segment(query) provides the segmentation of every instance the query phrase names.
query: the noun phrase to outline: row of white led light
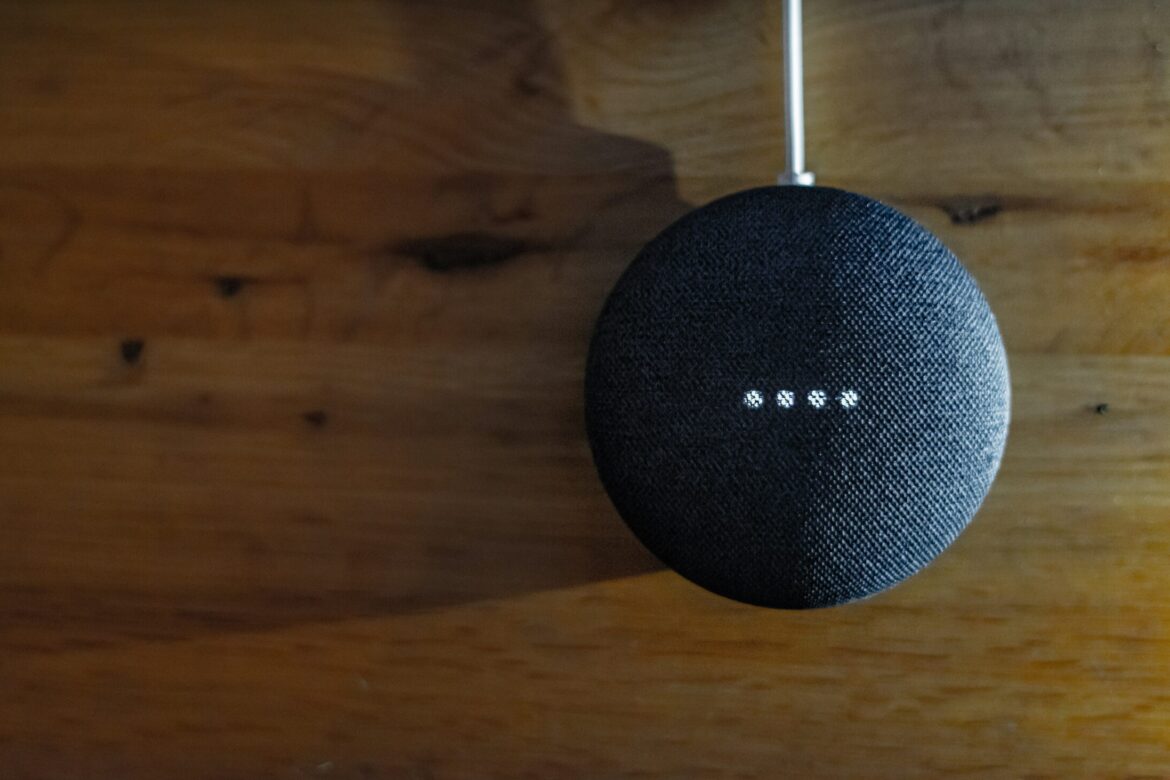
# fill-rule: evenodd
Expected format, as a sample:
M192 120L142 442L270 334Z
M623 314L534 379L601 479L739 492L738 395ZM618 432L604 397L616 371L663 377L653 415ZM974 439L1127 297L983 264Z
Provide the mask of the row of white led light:
M859 404L860 394L854 390L844 390L834 398L842 408L849 409L855 408ZM758 390L752 389L745 392L743 396L743 405L750 409L758 409L763 407L765 400L764 394ZM775 397L777 405L782 408L793 408L797 403L797 398L795 392L788 390L779 390ZM814 408L823 408L829 402L829 394L823 390L811 390L807 396L807 402Z

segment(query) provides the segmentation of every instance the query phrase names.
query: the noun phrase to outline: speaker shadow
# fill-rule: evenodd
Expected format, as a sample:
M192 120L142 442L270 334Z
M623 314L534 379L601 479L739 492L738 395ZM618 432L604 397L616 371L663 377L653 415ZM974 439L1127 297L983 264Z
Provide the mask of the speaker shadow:
M515 177L492 173L456 177L439 188L445 204L483 202L483 186L507 189L507 207L491 206L491 223L471 230L457 226L418 231L387 248L392 256L411 259L451 290L492 299L493 311L521 311L527 323L509 342L510 357L494 379L508 389L506 400L491 400L454 432L496 464L488 476L468 474L466 458L430 458L426 466L448 476L450 493L435 498L459 509L411 512L411 544L384 550L400 569L414 572L408 581L390 579L369 594L369 611L381 614L417 611L563 588L661 570L663 565L642 547L616 515L594 472L586 441L582 408L584 361L593 322L610 287L643 243L690 208L678 195L671 153L658 145L589 128L576 120L567 78L554 39L534 4L511 4L507 14L484 16L480 23L499 28L476 36L488 44L467 49L464 63L448 63L457 71L476 70L477 80L495 92L473 102L431 98L422 113L475 126L507 104L528 118L507 133L515 158L534 169ZM498 342L468 333L457 349L490 361ZM454 396L474 398L472 387L451 387ZM435 26L433 36L451 35L450 26ZM536 405L533 386L544 396Z
M662 568L618 519L593 470L583 422L583 370L591 327L609 289L642 244L689 208L677 192L671 154L659 146L587 127L577 120L555 41L533 6L514 2L503 12L479 4L406 4L389 5L386 12L409 17L398 39L404 73L388 73L371 89L381 102L313 194L316 212L297 233L318 242L326 229L366 237L398 218L392 238L370 248L365 270L382 314L328 337L408 354L407 364L386 365L377 379L394 396L374 410L361 450L343 438L328 448L329 436L344 436L344 415L325 408L306 410L289 422L316 438L322 477L311 486L291 486L275 507L254 497L195 505L174 503L175 539L197 539L203 577L169 593L151 590L151 569L183 558L182 542L148 551L135 565L143 584L114 590L97 585L69 593L32 587L7 589L7 642L37 641L44 631L80 647L127 639L159 641L416 612L517 596L657 571ZM347 468L367 469L370 461L385 463L385 487L374 485L356 498ZM335 170L354 170L375 157L381 171L405 169L404 174L346 177ZM384 196L391 202L366 218L355 204ZM430 385L409 373L421 363L443 379ZM402 328L402 310L419 311L409 333ZM418 150L393 146L402 137L418 138ZM240 297L221 280L219 295ZM233 572L229 585L217 578L216 571ZM305 487L317 493L298 508ZM399 285L404 267L415 281Z

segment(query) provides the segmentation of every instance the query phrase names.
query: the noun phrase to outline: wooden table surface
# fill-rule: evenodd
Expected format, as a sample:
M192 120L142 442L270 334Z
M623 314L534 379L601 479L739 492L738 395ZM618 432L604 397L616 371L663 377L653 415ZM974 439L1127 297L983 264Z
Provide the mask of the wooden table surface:
M736 189L770 182L781 167L779 2L630 0L301 2L52 2L0 2L0 750L0 778L511 777L1170 777L1170 2L1123 0L809 0L806 31L810 160L824 184L862 191L906 209L949 243L984 287L1003 328L1013 373L1014 422L1002 473L976 522L932 568L866 603L804 614L756 609L710 595L658 566L617 519L593 472L582 423L582 367L590 326L608 289L640 245L686 209Z

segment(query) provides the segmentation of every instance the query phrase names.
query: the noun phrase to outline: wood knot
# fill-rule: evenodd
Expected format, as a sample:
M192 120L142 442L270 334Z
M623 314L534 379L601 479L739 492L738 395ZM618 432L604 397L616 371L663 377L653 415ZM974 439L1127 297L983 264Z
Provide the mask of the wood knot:
M960 225L971 225L992 218L1003 210L1002 201L992 196L958 198L943 202L939 205L949 216L953 224Z
M328 414L323 410L312 410L306 412L302 415L302 419L311 427L319 429L324 427L328 422Z
M237 295L242 289L245 283L243 278L232 276L221 276L214 280L215 285L220 295L225 298L231 298Z
M413 258L426 269L438 273L475 269L500 264L526 253L545 248L523 239L478 232L468 232L442 236L418 238L402 242L392 249L396 253Z
M140 339L124 339L120 345L120 353L123 361L129 365L134 365L138 363L143 353L145 346L144 340Z

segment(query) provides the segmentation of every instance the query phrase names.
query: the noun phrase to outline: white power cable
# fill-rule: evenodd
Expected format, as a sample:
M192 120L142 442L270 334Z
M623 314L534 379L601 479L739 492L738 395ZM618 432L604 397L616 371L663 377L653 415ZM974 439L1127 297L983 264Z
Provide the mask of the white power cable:
M815 183L815 174L805 170L805 123L804 112L803 65L802 0L784 0L784 92L786 136L786 155L787 169L779 178L779 184L811 186Z

